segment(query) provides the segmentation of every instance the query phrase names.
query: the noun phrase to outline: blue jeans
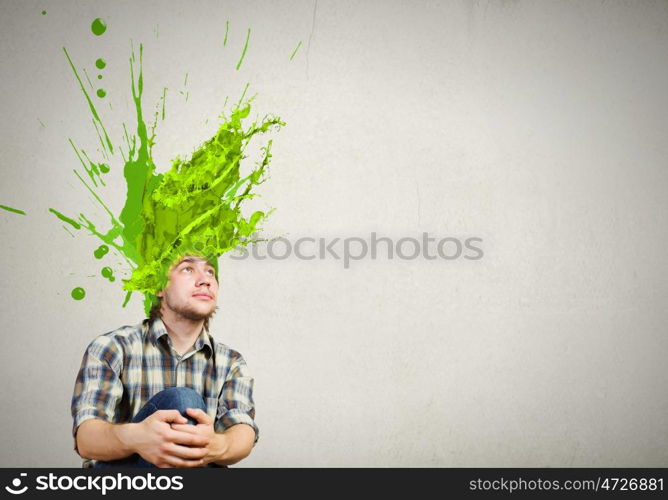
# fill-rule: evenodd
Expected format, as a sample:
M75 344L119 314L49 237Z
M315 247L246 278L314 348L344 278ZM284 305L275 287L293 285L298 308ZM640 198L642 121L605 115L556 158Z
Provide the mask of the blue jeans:
M187 415L185 410L188 408L199 408L206 412L206 407L202 398L197 392L190 388L184 387L172 387L161 391L151 398L137 414L132 420L132 424L140 422L158 410L172 409L176 409L188 420L188 424L196 425L197 421ZM99 461L95 464L94 468L121 467L156 467L137 454L121 459L107 462Z

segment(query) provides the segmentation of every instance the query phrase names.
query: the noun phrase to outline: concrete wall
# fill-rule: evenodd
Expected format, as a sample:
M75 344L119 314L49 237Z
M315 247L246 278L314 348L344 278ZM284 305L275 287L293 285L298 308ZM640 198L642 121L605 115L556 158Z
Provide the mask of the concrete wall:
M432 259L379 255L349 262L335 259L221 259L221 300L212 328L216 338L242 352L256 377L257 421L263 433L254 452L241 466L668 466L668 373L665 369L668 271L663 253L667 238L668 3L661 1L620 2L542 1L320 1L0 2L1 204L25 210L26 216L0 210L2 290L0 466L79 466L80 458L72 451L70 397L83 351L94 336L144 318L138 295L123 310L121 286L99 277L101 263L91 256L99 241L82 231L70 236L48 208L105 220L106 216L71 171L80 166L67 138L96 156L99 145L88 107L61 48L66 47L78 69L86 68L94 87L103 84L108 96L95 100L113 141L122 145L122 123L133 125L129 67L131 45L143 44L145 109L154 110L167 86L166 118L158 124L155 153L160 171L177 155L186 156L213 133L225 99L238 99L247 81L256 97L253 113L277 113L288 125L274 137L272 172L254 206L277 208L265 226L265 237L336 239L358 237L370 242L371 232L394 239L432 237ZM435 243L444 238L480 238L481 259L441 258ZM125 197L121 163L116 157L106 178L105 200L117 214ZM89 29L94 17L106 19L108 31L98 38ZM252 30L245 61L236 68L249 26ZM74 286L84 286L88 293L82 302L69 297ZM109 256L118 277L126 276L121 258ZM98 83L94 61L100 56L108 62ZM407 239L402 254L414 253ZM356 254L363 244L350 240Z

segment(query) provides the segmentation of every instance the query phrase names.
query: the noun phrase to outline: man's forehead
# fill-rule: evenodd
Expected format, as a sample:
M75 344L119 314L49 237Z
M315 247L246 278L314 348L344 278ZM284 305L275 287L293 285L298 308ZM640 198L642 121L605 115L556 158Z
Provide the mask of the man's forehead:
M208 259L202 257L189 255L183 257L174 263L174 268L184 263L200 263L208 265L214 267Z

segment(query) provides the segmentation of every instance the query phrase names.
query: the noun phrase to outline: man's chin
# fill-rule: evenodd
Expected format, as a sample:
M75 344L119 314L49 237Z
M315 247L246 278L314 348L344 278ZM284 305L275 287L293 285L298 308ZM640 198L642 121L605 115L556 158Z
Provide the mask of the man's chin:
M189 308L177 311L182 317L192 321L198 321L210 319L216 311L216 306L206 309L201 309Z

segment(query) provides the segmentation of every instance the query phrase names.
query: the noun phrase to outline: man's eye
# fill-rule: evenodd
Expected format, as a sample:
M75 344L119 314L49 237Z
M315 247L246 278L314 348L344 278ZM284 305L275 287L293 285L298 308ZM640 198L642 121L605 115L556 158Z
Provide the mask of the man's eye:
M214 276L215 274L213 270L208 270L207 272L210 276Z
M192 267L188 267L190 266L183 268L184 273L185 272L189 272L188 273L192 271Z

